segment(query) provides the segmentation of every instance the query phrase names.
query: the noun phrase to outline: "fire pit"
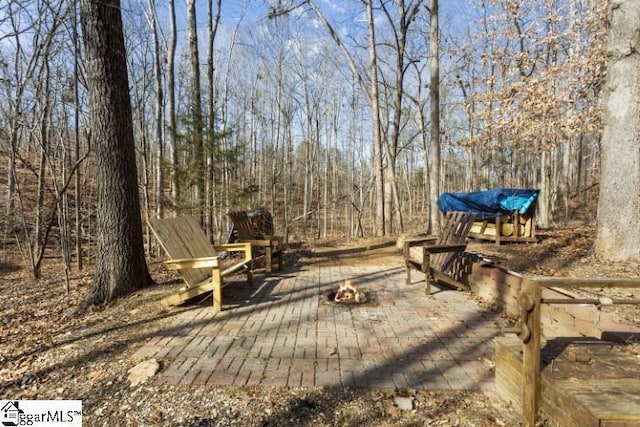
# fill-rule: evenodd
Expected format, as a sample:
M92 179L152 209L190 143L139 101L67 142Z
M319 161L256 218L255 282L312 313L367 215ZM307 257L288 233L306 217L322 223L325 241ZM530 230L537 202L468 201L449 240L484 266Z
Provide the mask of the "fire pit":
M371 297L370 292L358 288L349 280L345 280L344 284L340 285L337 291L330 292L327 296L327 302L343 305L348 305L363 304L371 302Z

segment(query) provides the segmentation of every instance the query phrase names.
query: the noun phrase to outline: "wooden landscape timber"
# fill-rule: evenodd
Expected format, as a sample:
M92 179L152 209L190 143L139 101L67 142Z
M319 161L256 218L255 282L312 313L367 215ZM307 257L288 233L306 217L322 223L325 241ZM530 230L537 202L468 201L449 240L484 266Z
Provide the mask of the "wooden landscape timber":
M614 335L621 326L614 316L600 310L599 306L609 303L607 299L581 298L569 289L553 285L542 289L542 296L545 301L545 308L541 315L541 328L544 338L579 335L606 339ZM497 310L515 318L521 312L517 301L522 290L525 277L516 272L504 268L486 259L477 259L472 262L471 271L468 278L469 290L489 303ZM612 299L611 302L620 304L633 301L625 299ZM562 278L566 280L580 280L578 279ZM579 287L577 284L570 287Z

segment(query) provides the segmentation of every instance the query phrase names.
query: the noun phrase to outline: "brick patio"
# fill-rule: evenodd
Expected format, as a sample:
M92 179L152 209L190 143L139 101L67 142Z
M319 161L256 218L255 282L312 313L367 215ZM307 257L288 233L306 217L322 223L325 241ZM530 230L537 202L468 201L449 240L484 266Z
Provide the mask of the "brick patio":
M405 286L404 268L387 266L373 267L329 267L312 265L261 280L252 288L245 284L233 284L225 290L222 312L215 314L209 304L198 305L180 314L175 322L160 335L148 340L134 355L139 359L153 357L164 362L164 370L156 376L156 384L231 386L257 385L287 387L342 386L382 388L416 388L438 390L493 389L492 342L505 322L499 316L481 307L464 293L450 290L437 291L428 298L421 283ZM347 277L372 295L372 302L356 306L341 306L327 301L326 295L337 288Z

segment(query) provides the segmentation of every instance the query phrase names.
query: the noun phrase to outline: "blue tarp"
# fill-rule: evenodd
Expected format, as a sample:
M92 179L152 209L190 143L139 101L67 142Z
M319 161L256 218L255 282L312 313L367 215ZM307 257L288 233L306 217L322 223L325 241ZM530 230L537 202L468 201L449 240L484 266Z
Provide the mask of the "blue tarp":
M495 189L491 190L465 193L443 193L438 199L438 206L442 212L456 211L475 212L478 220L490 220L517 211L522 215L533 216L535 212L536 201L538 196L539 190L527 189Z

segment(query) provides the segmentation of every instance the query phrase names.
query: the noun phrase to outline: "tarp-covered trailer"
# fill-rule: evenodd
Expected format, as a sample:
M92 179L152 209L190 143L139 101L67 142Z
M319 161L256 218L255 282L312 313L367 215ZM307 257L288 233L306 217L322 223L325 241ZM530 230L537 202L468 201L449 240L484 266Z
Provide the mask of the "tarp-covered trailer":
M532 189L503 189L481 191L464 193L443 193L438 200L438 206L443 213L451 211L464 211L476 213L476 219L469 233L469 237L494 241L499 245L503 242L538 242L535 233L535 213L537 198L540 191Z

